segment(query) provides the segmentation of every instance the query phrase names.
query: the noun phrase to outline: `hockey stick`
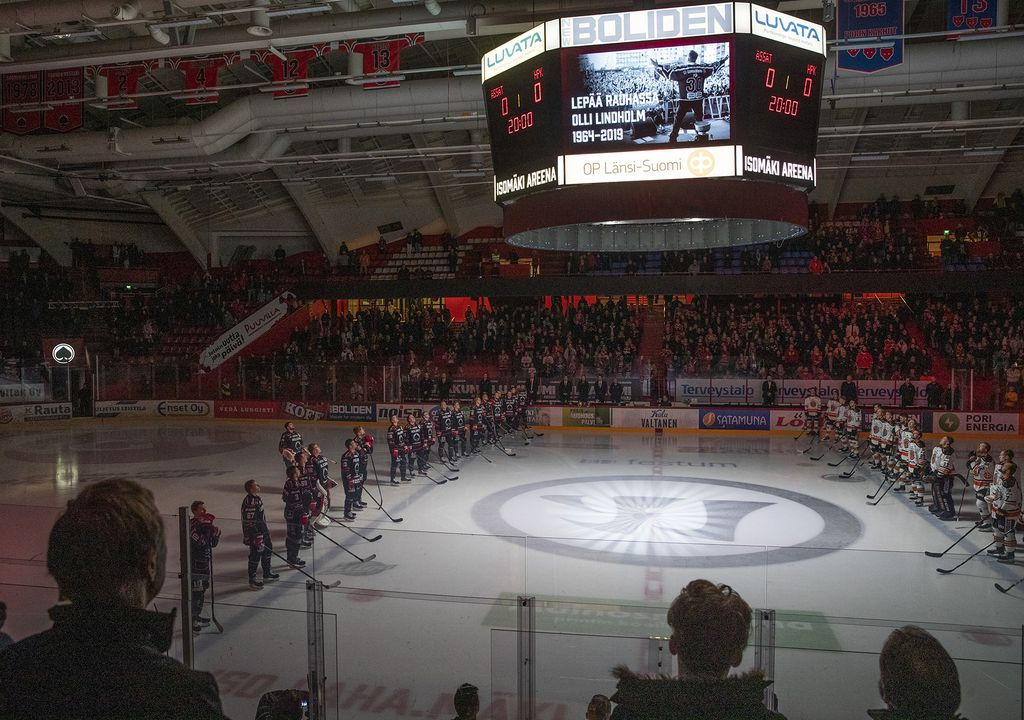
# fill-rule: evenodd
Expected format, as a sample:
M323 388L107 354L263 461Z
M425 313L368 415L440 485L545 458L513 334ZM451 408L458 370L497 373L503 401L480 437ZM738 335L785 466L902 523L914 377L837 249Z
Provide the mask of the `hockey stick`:
M441 485L445 484L449 481L448 478L443 476L439 480L430 475L427 471L423 471L423 475L437 485Z
M358 555L336 541L318 528L314 527L314 531L353 557L361 563L368 562L377 558L376 554L372 554L364 558Z
M210 565L210 618L218 633L223 633L224 629L220 622L217 620L215 610L214 570L213 559L211 552Z
M964 539L980 526L979 524L975 524L972 528L965 533L951 545L943 551L938 553L929 551L925 551L925 554L930 557L937 558L943 557L947 553L960 542Z
M809 433L809 430L805 429L792 439L795 441L799 440L800 438Z
M950 569L936 568L936 571L942 574L950 574L965 564L970 560L994 545L996 541L994 540L987 545L981 548L954 567Z
M505 454L510 457L515 457L516 453L513 451L509 451L503 444L500 440L496 440L495 442L498 448Z
M826 444L826 448L822 453L817 456L810 456L810 459L816 462L821 460L825 455L832 451L834 445L830 444Z
M837 467L842 464L848 461L850 458L848 453L844 452L841 458L838 462L829 462L828 465L830 467Z
M373 470L377 487L379 498L374 497L372 493L368 492L369 496L373 499L378 508L386 515L391 522L396 523L400 523L404 521L403 517L396 518L390 515L387 510L383 507L383 494L379 479L379 475L376 469L372 454L371 457L371 466Z
M326 516L333 522L365 540L366 541L371 543L376 542L382 539L382 535L379 534L374 537L368 537L360 533L351 527L339 521L335 518L329 515Z
M883 472L883 479L879 486L874 493L866 495L866 499L874 499L881 491L885 483L889 481L888 476Z
M994 583L994 587L1002 593L1007 593L1013 588L1017 585L1024 581L1024 577L1023 577L1011 585L1005 588L998 583Z
M319 582L314 576L304 570L300 567L293 565L283 556L271 549L270 552L275 556L289 565L289 567L296 570L314 582ZM324 588L334 588L340 586L341 582L342 581L338 580L329 584L324 584Z
M894 487L896 483L896 479L890 480L887 477L883 482L889 481L889 485L881 495L877 498L879 499L866 503L873 506L877 506L888 492Z
M804 449L799 451L798 450L799 454L805 454L812 450L816 444L820 442L820 436L816 433L813 434L811 434L811 441L808 446Z
M866 454L863 450L858 457L856 461L849 471L842 473L842 477L847 478L851 477L855 473L857 469L864 459Z

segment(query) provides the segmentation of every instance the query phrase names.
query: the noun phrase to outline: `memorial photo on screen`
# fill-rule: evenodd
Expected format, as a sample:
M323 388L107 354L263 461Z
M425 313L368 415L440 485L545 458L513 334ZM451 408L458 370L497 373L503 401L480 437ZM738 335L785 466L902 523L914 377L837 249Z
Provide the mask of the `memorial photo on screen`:
M731 140L731 87L730 42L696 44L640 45L610 51L583 53L567 56L564 61L567 123L562 124L568 134L566 146L570 153L632 149L639 145L721 142Z

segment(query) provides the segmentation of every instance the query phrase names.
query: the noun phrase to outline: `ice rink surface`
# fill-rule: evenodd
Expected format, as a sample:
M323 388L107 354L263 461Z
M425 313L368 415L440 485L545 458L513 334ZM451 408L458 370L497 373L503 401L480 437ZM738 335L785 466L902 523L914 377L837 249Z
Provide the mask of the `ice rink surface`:
M863 718L865 707L879 707L877 654L892 628L912 623L931 629L956 658L964 691L963 715L970 718L1020 715L1024 582L1005 595L993 588L1019 580L1024 569L976 556L951 575L940 575L989 543L992 536L975 531L941 559L927 558L923 550L941 551L969 530L976 515L969 492L961 522L942 522L893 492L871 507L864 497L875 492L882 478L864 465L848 478L834 453L815 463L792 435L667 434L548 430L527 445L521 435L504 444L464 461L455 472L433 460L432 477L390 486L383 427L370 427L379 442L368 491L381 497L395 524L371 503L350 528L378 542L370 543L335 523L304 554L310 574L340 587L326 591L330 718L452 717L451 694L462 681L480 686L483 718L510 720L516 716L519 596L536 598L536 720L579 718L592 694L614 692L609 667L623 661L638 670L670 670L671 658L654 638L666 636L665 609L683 585L699 576L730 584L754 607L776 610L775 686L781 712L791 718ZM57 599L45 566L46 538L54 517L83 484L113 477L133 478L152 489L167 520L171 571L156 606L165 611L178 602L176 509L202 499L224 532L215 559L216 614L226 631L196 636L197 668L215 672L229 716L251 719L261 692L278 687L305 687L307 579L275 558L282 579L258 591L248 590L238 513L247 478L261 482L276 551L285 554L280 490L285 476L277 451L280 422L98 420L4 427L0 447L6 471L0 483L0 598L8 603L7 631L17 639L50 626L46 611ZM324 423L298 425L305 442L318 442L328 457L337 459L350 427ZM958 470L978 440L958 440ZM1024 447L995 441L993 451Z

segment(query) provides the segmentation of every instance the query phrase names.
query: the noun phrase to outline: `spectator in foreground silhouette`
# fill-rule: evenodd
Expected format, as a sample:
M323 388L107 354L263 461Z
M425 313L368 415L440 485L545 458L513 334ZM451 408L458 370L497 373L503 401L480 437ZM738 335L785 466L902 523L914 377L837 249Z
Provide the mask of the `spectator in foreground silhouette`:
M456 718L453 720L476 720L480 707L478 688L470 683L463 683L456 691L453 698L453 701L456 712Z
M669 650L678 660L678 678L641 676L621 665L612 671L619 681L611 701L617 704L611 720L784 720L783 716L763 706L764 691L771 684L755 671L729 678L729 669L740 665L747 644L752 615L750 606L727 585L716 585L700 578L689 583L671 605L667 617L671 630Z
M868 710L869 716L878 720L954 720L960 718L957 711L961 701L961 691L957 669L950 655L932 635L917 626L905 626L893 631L886 640L879 658L880 674L879 689L882 700L886 703L886 709Z
M166 555L165 530L151 491L129 480L117 479L89 485L71 502L50 531L46 568L55 579L63 602L50 609L53 628L16 643L0 655L0 717L4 720L36 720L40 718L124 720L142 718L219 720L223 718L216 680L208 673L191 671L165 654L171 645L175 614L145 610L164 584Z

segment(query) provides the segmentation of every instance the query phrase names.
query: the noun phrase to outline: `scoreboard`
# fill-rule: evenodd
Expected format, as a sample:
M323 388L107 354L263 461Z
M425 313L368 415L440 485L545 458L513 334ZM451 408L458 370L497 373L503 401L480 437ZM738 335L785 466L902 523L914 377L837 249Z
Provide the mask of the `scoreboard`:
M483 87L494 167L495 200L503 204L525 194L569 185L721 177L768 179L808 190L815 185L815 152L825 53L824 28L749 2L724 3L564 18L540 24L486 54L482 60Z

